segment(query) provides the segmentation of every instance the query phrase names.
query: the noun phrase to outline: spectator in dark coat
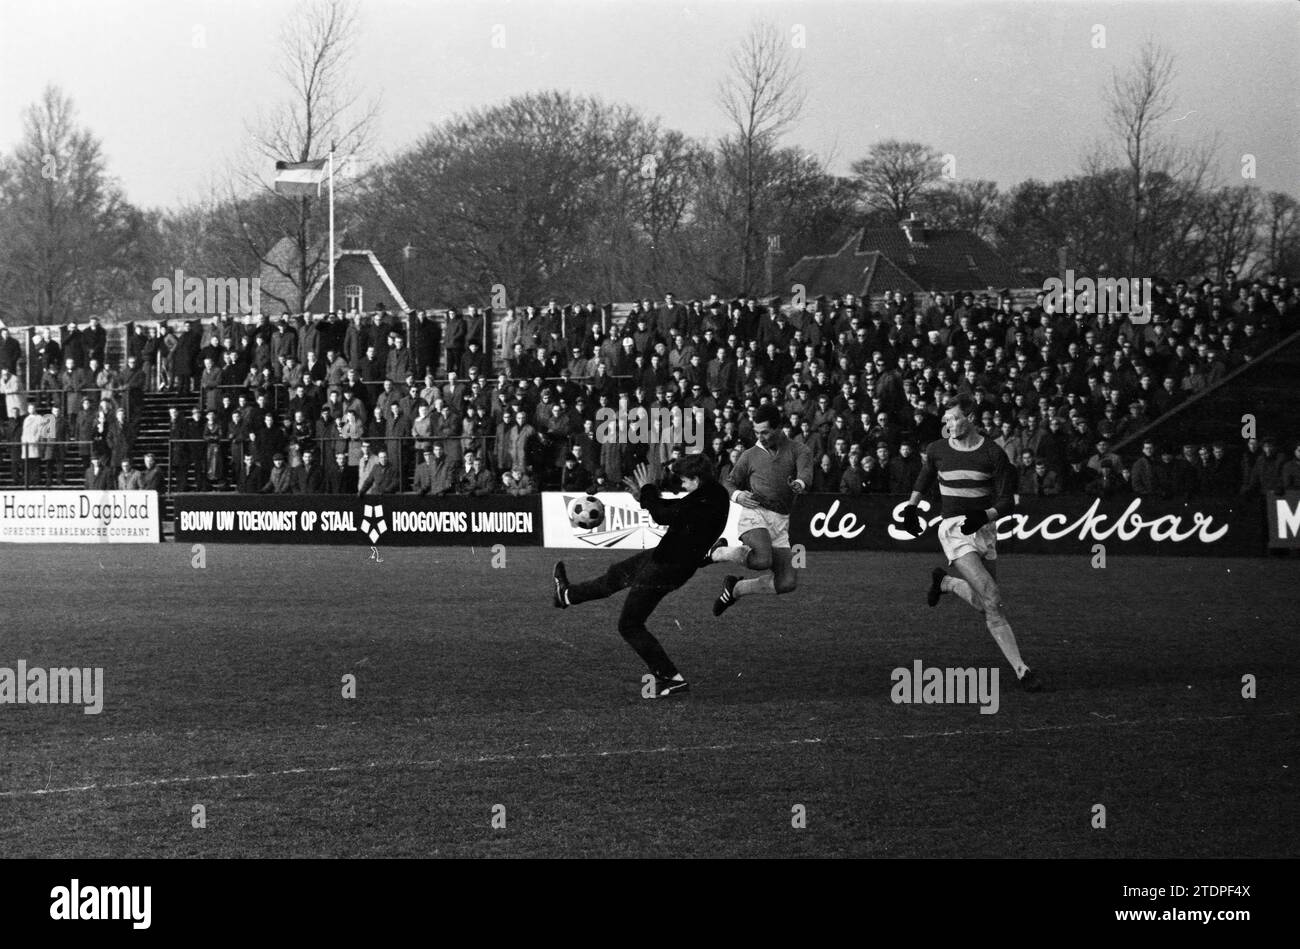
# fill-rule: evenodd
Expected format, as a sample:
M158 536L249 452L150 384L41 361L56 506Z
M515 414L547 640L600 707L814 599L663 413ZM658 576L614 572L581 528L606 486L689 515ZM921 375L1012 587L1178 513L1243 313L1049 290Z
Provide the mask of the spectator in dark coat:
M134 422L138 419L143 405L143 397L147 387L148 379L148 374L135 355L128 357L126 370L121 381L124 404L128 419Z
M59 378L65 404L65 414L72 421L81 411L85 393L93 384L93 380L88 370L76 365L74 357L68 356L65 361L65 369Z
M268 474L267 482L263 487L261 493L284 494L292 493L293 487L293 481L291 471L286 464L286 458L283 452L276 452L272 459L272 467Z
M1297 444L1293 450L1291 459L1283 464L1281 472L1281 490L1288 492L1300 491L1300 444Z
M323 493L333 495L340 495L349 493L350 469L348 465L346 452L340 451L334 455L334 463L325 470L324 478Z
M839 493L854 496L863 494L865 490L863 467L859 462L859 457L856 453L850 456L855 462L848 466L842 475L840 480Z
M1200 481L1199 462L1195 445L1188 444L1183 447L1183 455L1173 460L1170 473L1170 497L1174 499L1185 500L1195 496L1198 490Z
M301 452L302 465L291 469L293 483L292 492L296 494L314 495L324 493L324 473L322 467L316 462L314 449L308 448Z
M1085 487L1085 494L1104 500L1110 500L1124 497L1129 494L1129 487L1117 472L1111 459L1107 458L1101 461L1096 473Z
M262 420L262 427L256 430L256 440L250 449L255 455L258 465L269 474L275 454L284 454L287 450L287 436L273 413L267 413Z
M1020 496L1025 497L1039 498L1052 497L1060 494L1061 489L1059 476L1048 467L1045 458L1041 457L1035 459L1032 470L1027 475L1022 475L1020 485Z
M393 335L393 347L388 353L386 364L386 378L398 386L403 385L407 377L413 370L411 355L404 345L402 335Z
M163 486L162 481L162 470L156 463L155 455L151 452L146 452L144 456L144 467L140 473L142 490L161 491Z
M477 455L470 455L465 457L465 465L457 483L457 494L472 496L485 496L494 493L495 483L491 473L483 468L481 460Z
M517 467L503 474L502 479L504 493L515 497L536 494L538 490L537 486L530 475L521 468Z
M71 359L74 368L85 368L87 364L87 356L85 344L82 334L75 322L70 322L65 333L62 349L65 360Z
M888 493L893 494L910 494L914 486L921 469L920 459L915 452L913 444L909 441L902 441L899 446L898 454L890 460L888 468Z
M446 354L446 366L450 369L459 369L465 351L468 327L465 318L454 310L447 310L444 328L444 334Z
M387 450L382 448L378 452L375 464L371 466L364 480L358 487L358 495L382 495L400 493L400 483L398 474L394 465L390 464Z
M586 492L590 490L594 482L591 472L581 461L579 455L582 449L575 445L574 453L567 457L561 473L560 484L560 490L568 492Z
M862 472L864 493L873 494L887 494L889 487L887 469L880 459L882 454L878 451L876 455L863 455L860 465Z
M1134 462L1131 468L1130 484L1134 494L1140 497L1152 497L1158 494L1156 482L1156 446L1154 442L1148 439L1143 443L1141 455Z
M98 317L92 316L86 329L82 334L82 338L87 358L97 360L102 366L105 362L107 335L105 328L100 324Z
M416 375L422 378L427 373L432 372L436 374L441 350L442 330L436 318L422 310L417 313L414 325L415 337L413 343L414 351L413 368Z
M178 339L176 346L171 355L172 375L176 391L182 394L190 394L193 390L193 379L200 342L199 332L194 325L188 325Z
M211 489L207 472L207 441L205 437L206 424L198 407L191 410L191 417L183 422L182 469L180 482L182 486L188 483L188 469L194 467L196 474L196 487L198 491L205 492Z
M12 338L7 328L0 327L0 369L4 369L24 380L24 375L20 371L20 364L24 362L22 349L17 340Z
M1276 449L1276 441L1271 437L1267 437L1262 440L1260 454L1253 464L1243 489L1243 494L1262 494L1266 496L1280 491L1282 486L1282 470L1284 463L1283 457Z
M444 453L441 444L435 444L425 448L423 453L424 461L415 470L413 494L438 497L450 494L454 489L453 470Z
M1166 500L1174 498L1176 494L1174 456L1172 448L1166 447L1161 450L1160 458L1152 464L1153 495L1158 498Z
M813 481L810 489L812 493L836 493L839 488L839 479L830 454L823 454L813 474Z
M112 489L112 473L104 463L103 459L97 456L92 458L90 466L86 470L83 481L84 489L89 490L106 491Z

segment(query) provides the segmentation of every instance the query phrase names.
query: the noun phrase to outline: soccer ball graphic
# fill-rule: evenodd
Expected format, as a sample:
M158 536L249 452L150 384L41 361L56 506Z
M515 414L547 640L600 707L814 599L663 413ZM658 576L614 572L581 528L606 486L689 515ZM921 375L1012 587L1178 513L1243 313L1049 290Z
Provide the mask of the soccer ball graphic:
M605 506L597 497L588 496L576 499L570 503L568 511L571 525L575 528L582 530L591 530L601 525L605 518Z

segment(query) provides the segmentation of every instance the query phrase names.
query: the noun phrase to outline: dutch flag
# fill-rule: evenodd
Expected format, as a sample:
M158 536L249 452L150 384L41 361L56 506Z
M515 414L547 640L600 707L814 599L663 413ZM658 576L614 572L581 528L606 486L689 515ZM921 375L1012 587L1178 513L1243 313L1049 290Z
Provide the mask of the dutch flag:
M321 185L326 180L328 159L304 162L290 162L278 161L276 165L277 175L274 183L275 191L280 195L292 197L319 196Z

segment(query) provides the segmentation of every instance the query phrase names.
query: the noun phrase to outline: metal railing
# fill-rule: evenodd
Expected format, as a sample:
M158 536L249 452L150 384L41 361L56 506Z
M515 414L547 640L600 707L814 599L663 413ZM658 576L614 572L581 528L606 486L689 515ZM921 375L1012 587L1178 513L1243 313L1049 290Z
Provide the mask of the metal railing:
M277 413L290 402L290 392L296 385L283 382L268 383L228 383L197 388L196 403L201 410L207 412L207 394L216 390L218 400L224 397L221 393L230 392L237 398L239 394L248 394L255 399L260 392L266 391L270 410ZM350 383L317 382L325 391L345 391L345 386L364 386L369 394L368 398L361 400L371 409L377 399L373 390L382 388L388 380L360 380ZM401 399L413 393L415 398L423 398L420 394L428 385L427 381L419 380L409 390L405 384L394 384L394 391ZM516 383L525 379L531 383L539 379L546 384L566 380L565 376L535 376L531 377L506 377L506 383ZM582 387L602 377L593 375L580 377L567 377L568 382ZM479 377L486 390L494 390L500 387L500 377ZM635 378L629 374L607 374L602 378L617 381ZM435 388L450 384L452 380L445 377L432 380ZM468 386L468 380L457 377L455 384Z
M0 441L0 455L11 472L14 489L51 488L55 483L62 485L67 481L67 469L70 465L83 474L94 457L112 457L111 447L108 451L97 450L96 445L102 440L98 432L92 440L76 439L40 439L36 441L12 440ZM108 471L114 484L119 473L115 465L105 463L105 467ZM133 453L129 448L125 457L130 457Z
M370 445L370 458L376 458L380 450L385 451L398 477L399 493L412 493L415 470L423 461L424 448L436 442L444 445L444 456L453 467L453 494L466 456L474 453L483 460L483 470L490 472L499 483L500 472L495 457L496 435L397 436L376 435L353 438L340 435L286 441L283 451L286 467L292 470L301 466L301 455L308 450L312 451L322 471L337 470L336 455L345 454L345 483L353 494L358 490L359 454L363 443ZM192 467L196 491L213 491L212 471L217 470L221 473L215 480L227 491L239 490L244 457L265 457L267 449L258 448L256 441L236 440L228 436L213 439L197 437L167 439L167 494L188 492ZM260 493L269 475L269 466L259 466L262 482L257 488ZM214 445L219 455L214 459L211 454Z

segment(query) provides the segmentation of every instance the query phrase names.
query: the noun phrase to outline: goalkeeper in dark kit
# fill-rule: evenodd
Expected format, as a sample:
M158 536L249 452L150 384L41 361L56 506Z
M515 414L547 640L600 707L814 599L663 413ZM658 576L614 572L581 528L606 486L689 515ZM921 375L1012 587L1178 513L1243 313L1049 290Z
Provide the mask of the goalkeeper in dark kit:
M619 617L618 632L646 664L655 678L654 699L687 692L690 687L657 639L648 630L645 622L663 598L686 583L699 567L706 564L710 548L726 528L730 503L725 489L717 482L707 457L695 453L675 460L671 471L681 483L684 496L676 499L662 499L659 488L650 483L648 465L642 464L624 481L656 523L669 528L657 546L614 563L604 574L590 581L570 584L563 561L555 563L553 605L561 609L588 601L606 598L622 590L629 589Z

